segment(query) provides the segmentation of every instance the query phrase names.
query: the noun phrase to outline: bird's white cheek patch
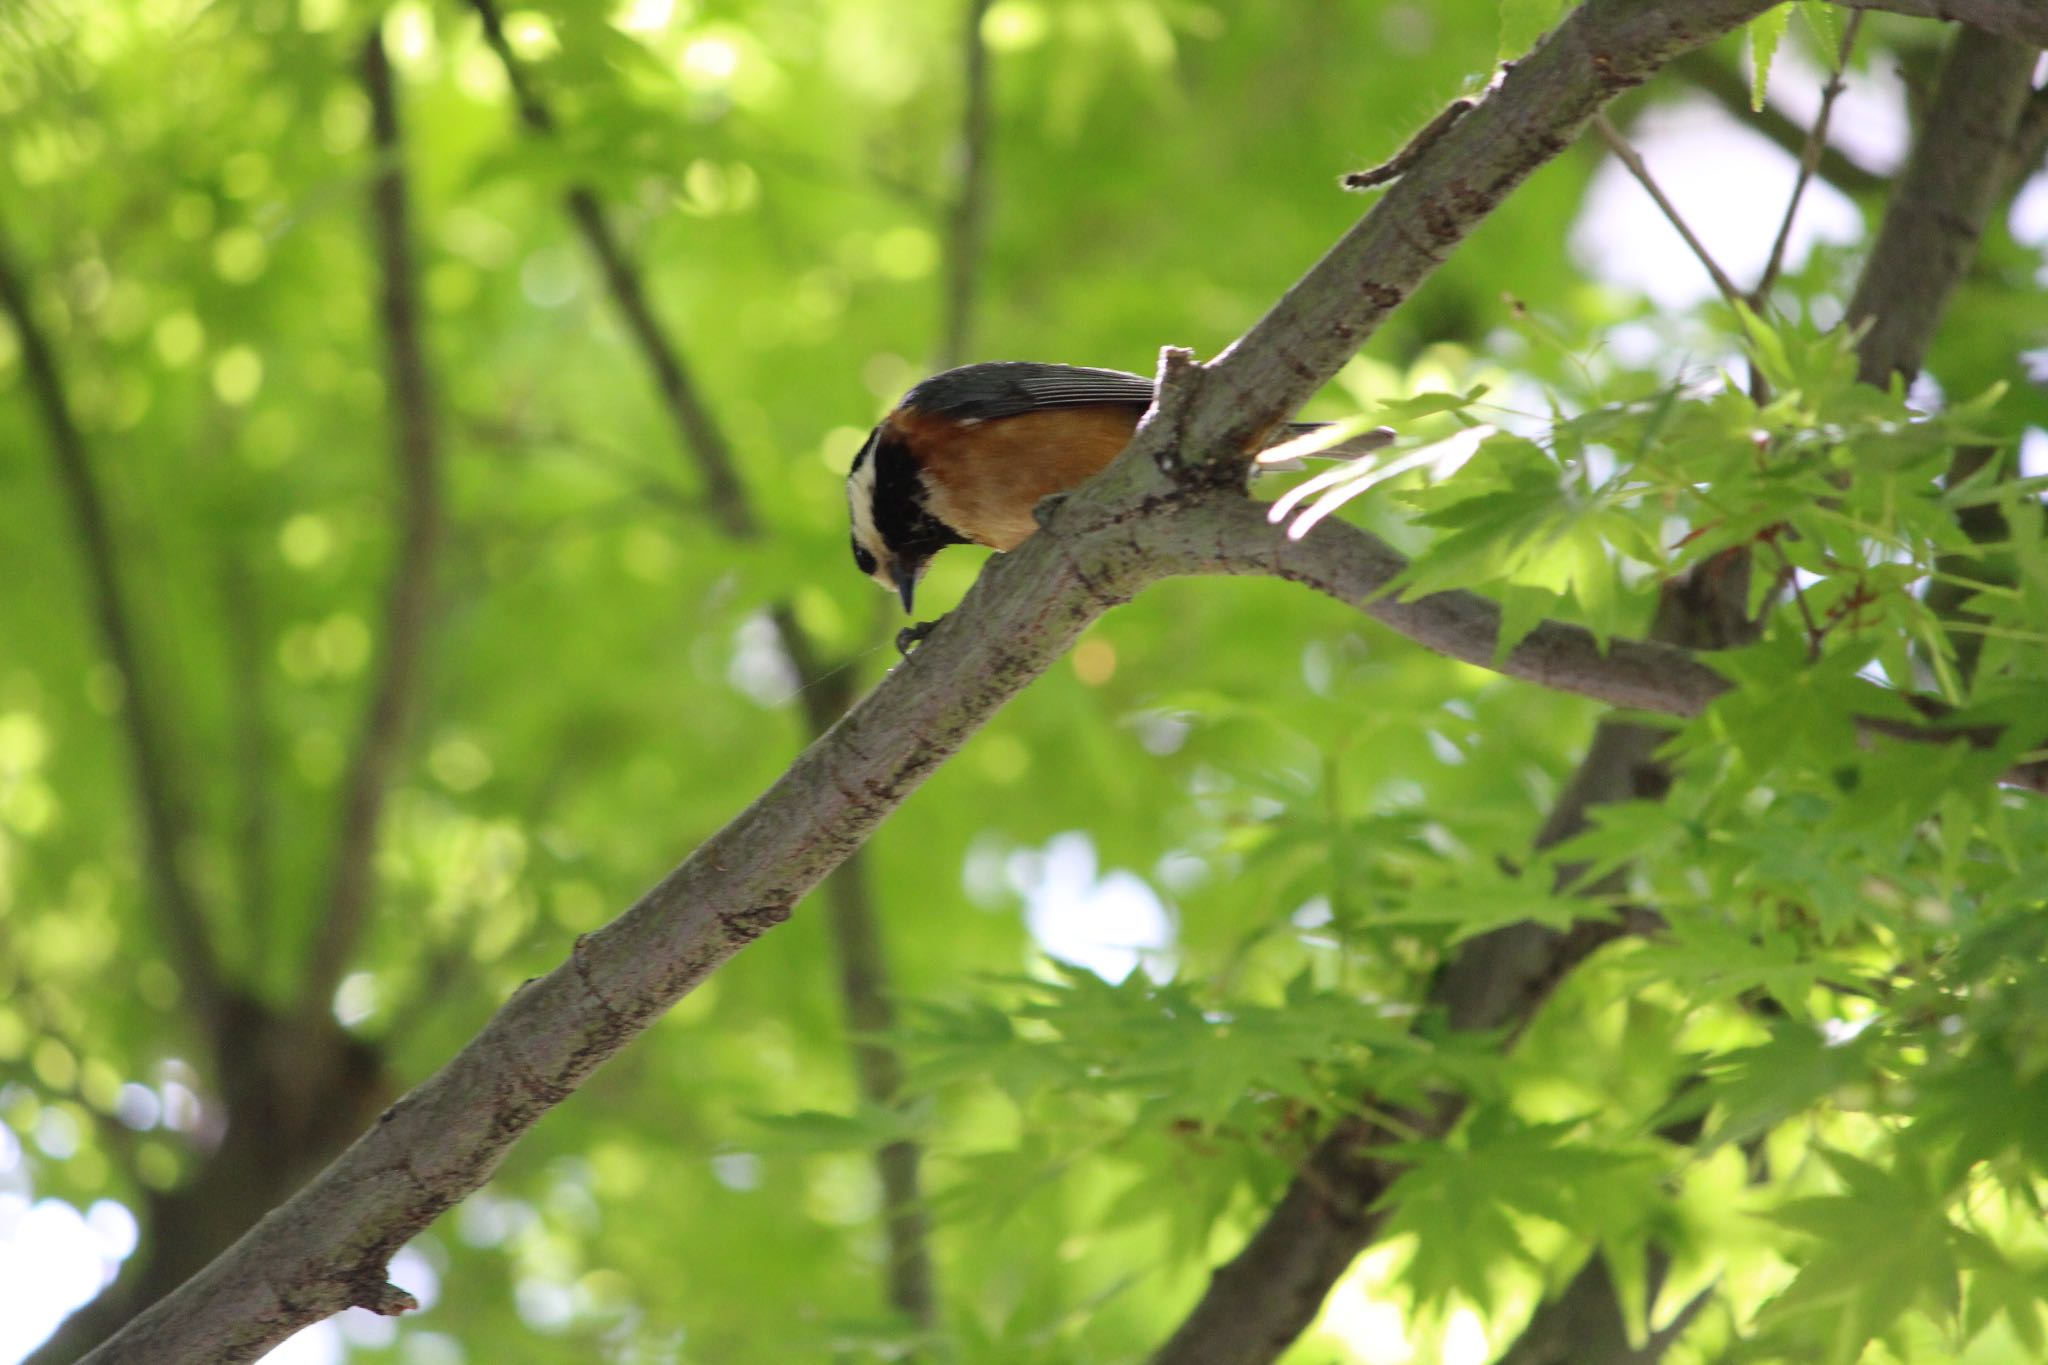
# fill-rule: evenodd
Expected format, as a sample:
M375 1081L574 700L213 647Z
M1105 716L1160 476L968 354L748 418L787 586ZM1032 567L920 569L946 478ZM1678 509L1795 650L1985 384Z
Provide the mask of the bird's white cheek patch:
M878 564L886 561L888 556L875 524L873 513L875 470L875 459L869 457L849 475L847 485L853 534L856 541L876 557ZM879 568L876 577L881 581Z

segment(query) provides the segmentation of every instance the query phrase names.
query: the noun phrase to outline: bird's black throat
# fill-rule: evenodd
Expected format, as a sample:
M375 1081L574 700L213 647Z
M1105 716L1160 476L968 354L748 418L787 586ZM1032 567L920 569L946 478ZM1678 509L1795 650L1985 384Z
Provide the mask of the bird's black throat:
M876 532L904 569L913 569L947 546L967 543L966 538L931 514L926 505L927 491L918 466L905 443L884 428L872 446L875 463L872 514Z

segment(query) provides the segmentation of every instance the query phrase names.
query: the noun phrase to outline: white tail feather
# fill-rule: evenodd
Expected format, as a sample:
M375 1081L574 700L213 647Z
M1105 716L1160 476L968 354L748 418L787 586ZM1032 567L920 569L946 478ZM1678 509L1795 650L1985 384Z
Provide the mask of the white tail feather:
M1353 461L1386 447L1397 437L1394 429L1383 426L1361 429L1355 423L1347 422L1296 428L1299 433L1288 440L1264 451L1254 458L1258 472L1287 472L1307 469L1307 460Z

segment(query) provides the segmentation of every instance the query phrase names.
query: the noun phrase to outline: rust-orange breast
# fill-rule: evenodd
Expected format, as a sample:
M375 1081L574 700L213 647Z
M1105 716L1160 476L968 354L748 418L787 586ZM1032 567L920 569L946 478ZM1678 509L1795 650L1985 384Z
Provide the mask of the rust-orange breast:
M1072 489L1106 466L1128 444L1141 411L1127 405L1108 404L1046 410L966 425L901 409L890 420L915 452L927 482L929 512L974 542L1005 551L1013 549L1038 528L1031 511L1042 498Z

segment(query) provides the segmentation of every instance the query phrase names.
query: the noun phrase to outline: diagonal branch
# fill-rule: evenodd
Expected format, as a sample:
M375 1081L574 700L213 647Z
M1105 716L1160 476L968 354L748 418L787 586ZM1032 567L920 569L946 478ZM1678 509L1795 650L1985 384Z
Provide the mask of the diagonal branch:
M515 1139L723 962L774 926L1004 703L1059 658L1096 617L1167 574L1269 572L1351 600L1381 584L1385 552L1359 529L1332 520L1298 543L1232 491L1180 492L1165 484L1142 435L1125 458L1050 514L1045 530L985 569L966 599L904 664L806 750L762 796L609 926L581 938L564 964L523 987L449 1064L414 1090L329 1168L187 1285L133 1322L90 1359L165 1364L247 1360L300 1327L345 1306L382 1302L382 1269L395 1249L489 1177ZM1716 684L1685 650L1615 639L1604 656L1586 632L1551 624L1511 653L1502 671L1677 715L1695 712ZM1492 657L1475 639L1486 613L1469 594L1439 594L1385 614L1417 639L1472 644L1476 663ZM1593 925L1564 944L1542 985L1618 929ZM1167 402L1181 377L1169 372Z
M226 992L215 941L196 895L179 863L190 822L188 802L182 793L163 720L157 680L146 674L138 635L122 582L116 542L104 496L63 384L55 353L34 315L27 288L4 238L0 238L0 302L19 339L30 393L47 431L54 470L68 508L102 646L120 687L120 723L126 746L146 873L146 894L161 922L165 949L209 1030L220 1027Z
M435 565L443 536L440 454L429 363L422 343L409 201L392 75L379 31L373 27L362 58L379 163L372 191L375 239L383 276L379 301L392 406L398 547L386 592L379 664L343 788L340 828L325 906L305 967L299 1005L308 1014L324 1011L371 919L376 887L375 859L380 820L420 685L433 606Z

